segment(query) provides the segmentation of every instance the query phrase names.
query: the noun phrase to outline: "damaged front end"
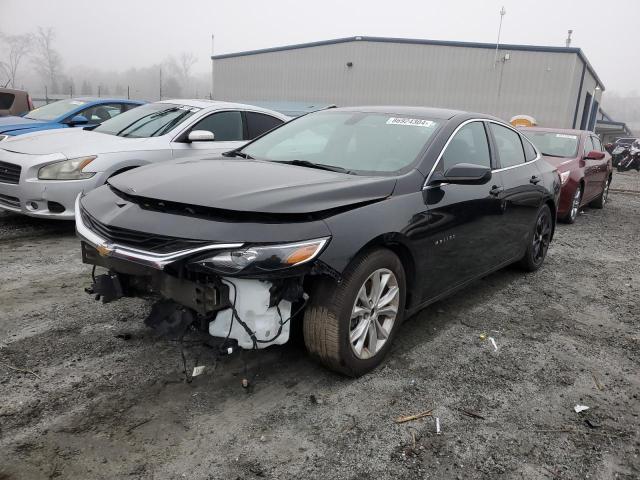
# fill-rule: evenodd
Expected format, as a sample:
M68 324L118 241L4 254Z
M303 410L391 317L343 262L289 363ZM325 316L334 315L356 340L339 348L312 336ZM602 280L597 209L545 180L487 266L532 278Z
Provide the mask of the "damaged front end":
M181 336L192 324L219 339L236 342L239 347L246 349L264 348L270 345L286 343L289 339L291 318L305 307L307 297L303 288L304 276L311 272L317 258L329 241L329 236L292 243L269 244L217 243L157 236L118 228L101 223L83 208L79 196L76 207L76 230L82 241L82 257L84 263L107 269L107 273L94 276L92 285L86 291L105 303L124 297L142 297L156 300L146 323L171 336ZM136 244L136 236L148 236ZM145 249L137 247L144 242Z

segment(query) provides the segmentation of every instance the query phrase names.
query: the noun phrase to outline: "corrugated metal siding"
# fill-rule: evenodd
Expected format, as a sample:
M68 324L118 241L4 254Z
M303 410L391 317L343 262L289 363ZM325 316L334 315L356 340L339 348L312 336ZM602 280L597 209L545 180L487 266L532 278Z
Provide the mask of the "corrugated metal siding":
M571 127L577 94L576 69L580 76L582 64L575 53L559 53L520 51L499 51L499 59L509 52L510 60L494 65L495 50L476 48L355 41L351 42L213 60L214 96L218 99L237 101L309 101L345 105L386 104L419 105L453 108L488 113L507 119L517 114L527 114L535 116L541 125ZM346 67L347 62L353 62L353 68Z

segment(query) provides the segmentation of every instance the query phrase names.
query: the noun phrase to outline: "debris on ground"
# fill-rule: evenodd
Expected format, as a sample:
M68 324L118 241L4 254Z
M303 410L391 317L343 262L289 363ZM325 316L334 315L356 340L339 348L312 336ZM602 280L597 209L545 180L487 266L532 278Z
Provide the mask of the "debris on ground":
M591 372L594 382L599 391L603 391L604 389L604 387L599 380L595 372Z
M205 366L194 366L193 371L191 376L194 377L201 375L204 371L205 370Z
M36 373L31 370L27 369L19 368L9 364L2 362L0 362L0 366L1 365L11 370L16 371L22 373L27 373L33 375L37 378L40 379L41 377Z
M462 408L459 408L457 409L465 415L474 418L484 420L486 420L487 419L483 416L479 414Z
M498 351L498 348L495 339L492 337L488 337L489 340L494 348L494 351Z
M584 405L577 405L574 407L574 411L577 413L579 413L585 411L589 409L589 407Z
M432 415L432 409L417 414L397 417L394 421L399 424L420 419Z
M440 425L440 421L439 417L435 417L435 420L436 434L440 435L441 433Z
M588 427L592 429L596 429L602 427L599 425L597 425L591 422L591 420L587 419L585 419L585 423Z

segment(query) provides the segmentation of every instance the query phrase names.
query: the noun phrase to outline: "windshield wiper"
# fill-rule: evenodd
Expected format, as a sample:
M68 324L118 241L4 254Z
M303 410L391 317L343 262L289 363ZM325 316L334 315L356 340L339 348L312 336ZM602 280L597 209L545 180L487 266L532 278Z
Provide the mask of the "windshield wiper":
M560 155L556 155L548 153L542 152L541 152L543 156L546 156L560 158L568 158L568 157Z
M349 174L353 174L353 172L342 167L311 162L306 160L302 160L294 159L296 160L282 161L278 161L274 160L274 162L292 165L331 171Z
M232 150L230 151L224 152L223 151L222 156L227 157L235 157L237 156L246 159L253 159L255 158L245 153L238 150Z

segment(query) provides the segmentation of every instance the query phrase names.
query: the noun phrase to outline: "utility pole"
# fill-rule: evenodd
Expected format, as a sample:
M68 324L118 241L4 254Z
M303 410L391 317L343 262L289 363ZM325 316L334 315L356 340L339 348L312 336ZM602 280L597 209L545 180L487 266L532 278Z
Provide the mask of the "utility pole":
M494 61L494 69L496 68L498 60L498 54L500 42L501 32L502 27L503 19L506 13L506 10L504 6L503 6L500 11L500 20L499 25L498 36L496 44L495 56Z
M209 96L211 100L213 97L214 85L215 79L214 81L215 73L215 68L214 64L215 62L213 58L214 54L214 36L212 33L211 38L211 90Z
M130 99L130 87L128 84L127 89L127 99Z
M98 85L98 98L100 98L101 94L101 87L102 86Z
M160 67L159 72L159 100L162 100L162 67Z
M568 29L568 36L566 40L566 47L569 48L571 44L572 39L571 38L573 31L571 28L569 31Z

